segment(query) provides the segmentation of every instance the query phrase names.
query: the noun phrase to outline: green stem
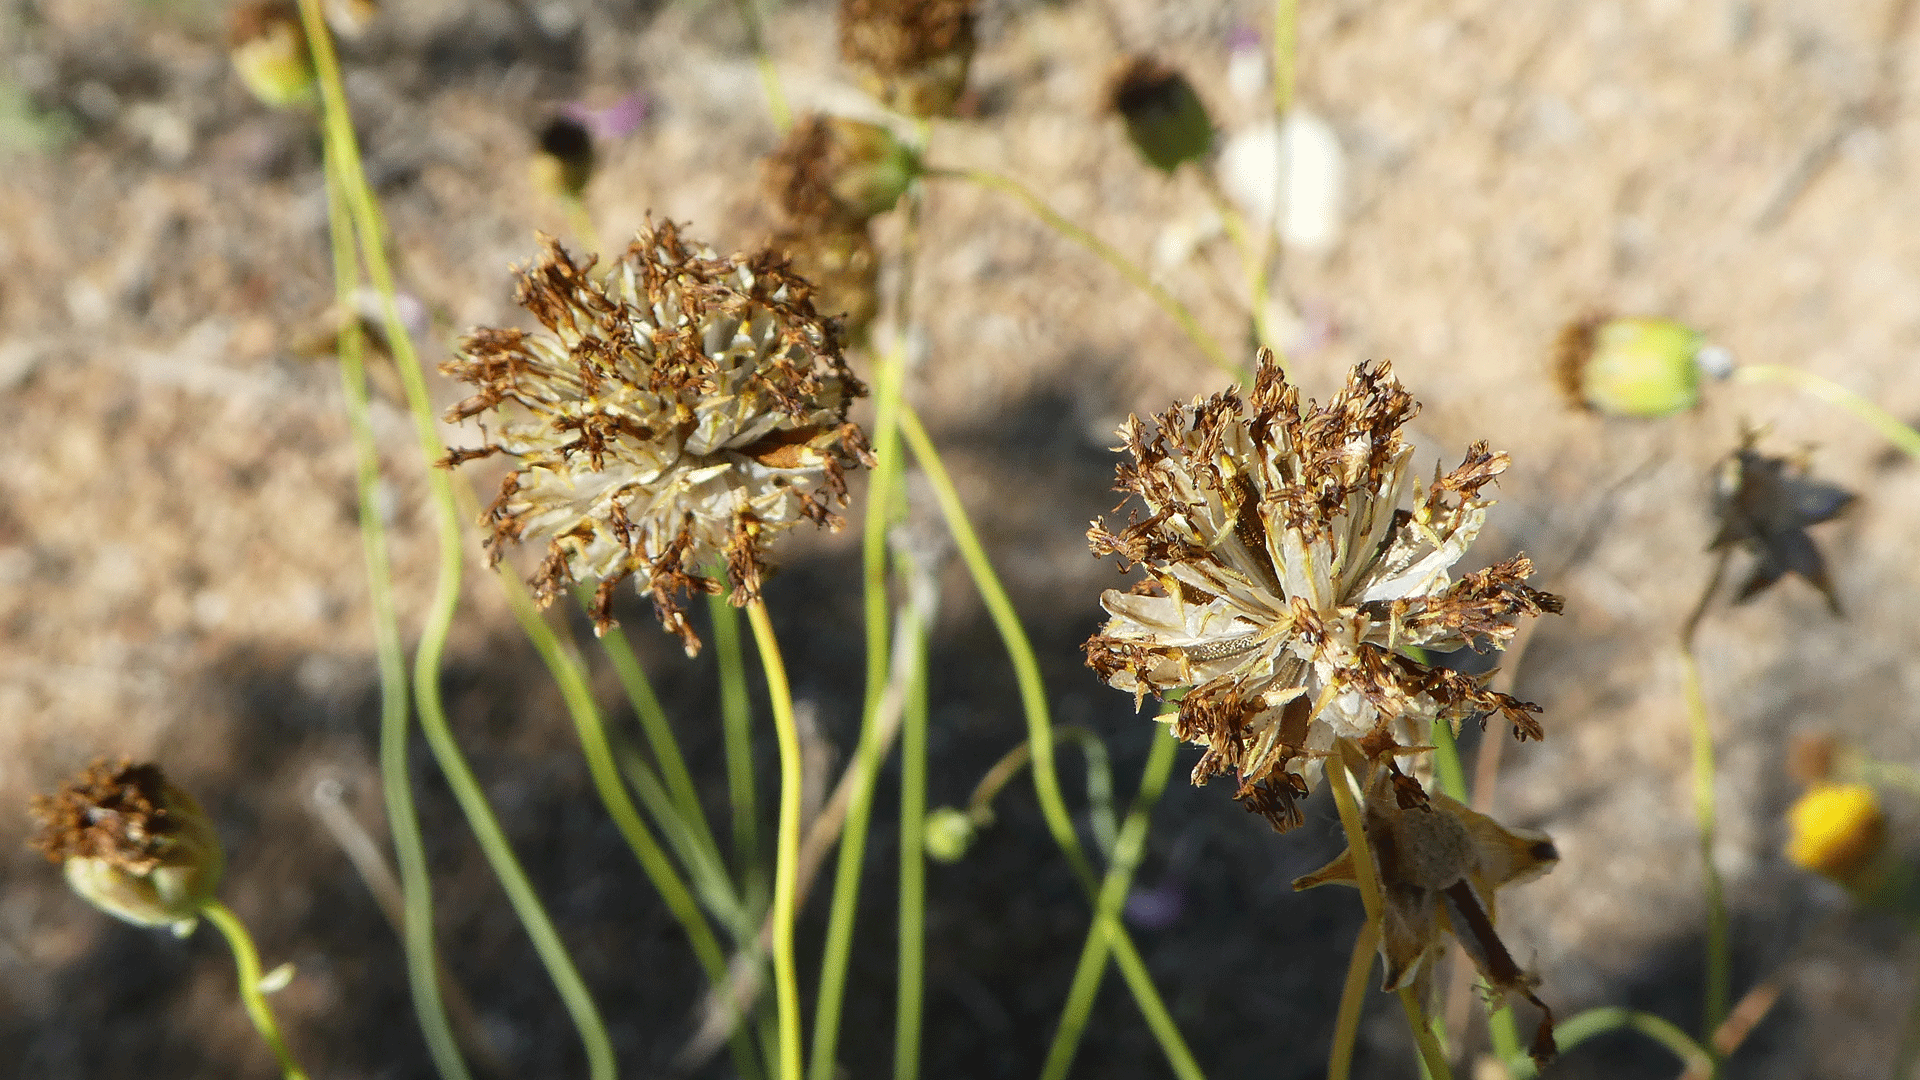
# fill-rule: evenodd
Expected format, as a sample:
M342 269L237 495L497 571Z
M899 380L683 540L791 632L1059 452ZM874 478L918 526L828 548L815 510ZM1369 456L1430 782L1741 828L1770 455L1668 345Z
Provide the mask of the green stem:
M1737 366L1731 378L1741 382L1785 384L1798 388L1821 400L1846 410L1874 429L1897 448L1920 461L1920 432L1901 421L1866 397L1813 373L1784 365L1759 364Z
M926 814L928 719L926 628L913 610L902 614L906 629L906 656L911 669L901 731L900 826L896 1017L894 1080L914 1080L918 1076L924 993L925 880L924 827Z
M783 659L763 600L755 599L748 604L747 611L766 678L780 755L781 782L772 911L772 955L779 1029L780 1080L800 1080L802 1058L800 1005L794 953L797 898L797 860L800 841L801 786L803 779L803 764L790 687Z
M1371 921L1366 921L1355 941L1338 1008L1326 1080L1348 1080L1375 951L1379 940L1379 927Z
M1283 121L1292 106L1296 77L1297 0L1275 0L1273 21L1272 68L1271 73L1275 116Z
M1685 1064L1688 1077L1710 1076L1715 1063L1709 1052L1674 1024L1658 1016L1622 1007L1601 1007L1585 1011L1557 1025L1554 1033L1562 1055L1593 1037L1624 1028L1633 1030L1650 1038L1669 1050ZM1537 1068L1522 1054L1509 1065L1509 1071L1515 1080L1529 1080L1538 1074Z
M1724 885L1716 866L1713 853L1716 824L1715 791L1715 764L1712 734L1698 669L1690 644L1684 644L1680 654L1688 708L1692 755L1694 808L1700 836L1700 849L1707 905L1708 931L1704 1030L1710 1037L1726 1018L1730 994L1730 966L1728 920Z
M381 686L380 767L383 795L396 857L401 895L401 935L416 1018L437 1072L445 1080L468 1080L469 1073L452 1031L442 995L434 935L431 888L421 830L410 782L409 747L409 691L386 537L378 503L380 461L372 426L360 321L349 313L358 281L358 259L335 154L325 154L330 228L338 303L343 313L338 353L348 423L355 452L361 534Z
M1249 371L1242 365L1236 364L1219 342L1206 332L1189 309L1116 249L1057 212L1042 199L1016 180L984 170L926 168L924 175L937 178L963 180L1010 196L1060 234L1098 256L1129 282L1147 294L1165 311L1212 364L1238 381L1247 382Z
M792 125L791 113L779 80L777 70L765 44L764 31L758 12L753 5L753 0L736 0L736 4L753 53L771 118L780 132L785 133Z
M762 885L752 730L752 710L743 651L740 643L738 611L717 594L709 598L712 632L719 673L719 693L727 764L735 862L750 906L758 901Z
M640 723L678 818L692 833L699 846L718 855L718 847L670 721L641 665L629 639L618 626L607 628L600 638L602 649L611 664Z
M437 465L444 455L423 374L408 329L399 315L396 289L384 248L385 227L360 159L337 59L317 0L299 0L321 92L326 149L334 155L369 280L382 299L387 337L413 416L436 513L440 545L437 583L415 656L414 681L415 702L423 732L445 778L578 1029L594 1080L612 1080L617 1072L611 1042L597 1008L518 861L453 735L445 715L439 680L441 661L459 596L464 557L451 477Z
M1425 1075L1430 1080L1451 1080L1451 1071L1447 1055L1435 1037L1432 1027L1421 1006L1413 986L1401 987L1398 995L1418 1050Z
M217 927L227 939L236 963L240 995L253 1025L275 1054L285 1080L306 1080L307 1075L297 1063L286 1044L265 994L260 987L262 972L257 950L243 922L222 902L213 899L199 912Z
M1097 897L1098 887L1090 864L1076 834L1060 790L1049 709L1035 654L1003 585L996 575L934 445L911 406L903 403L900 416L901 430L914 457L932 487L949 530L1007 650L1017 681L1033 754L1032 772L1036 794L1049 830L1090 900ZM1197 1077L1201 1074L1123 924L1108 919L1103 927L1127 985L1170 1063L1181 1077Z
M1464 805L1469 799L1464 772L1458 752L1456 737L1449 722L1442 721L1433 725L1432 734L1435 772L1442 790L1447 796Z
M1117 925L1135 873L1143 855L1152 810L1164 790L1180 741L1156 725L1137 797L1118 835L1111 861L1097 897L1095 922L1089 929L1057 1028L1041 1073L1042 1080L1062 1080L1067 1075L1089 1018L1106 966L1110 944L1107 928ZM1176 1069L1184 1076L1198 1076L1198 1070L1189 1064L1188 1069Z

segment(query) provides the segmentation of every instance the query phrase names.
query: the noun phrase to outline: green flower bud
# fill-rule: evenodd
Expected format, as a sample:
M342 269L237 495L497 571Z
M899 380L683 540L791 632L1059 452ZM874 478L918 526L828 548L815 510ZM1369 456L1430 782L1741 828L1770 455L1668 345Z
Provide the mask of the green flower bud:
M1698 403L1703 354L1725 355L1705 345L1701 333L1674 320L1650 317L1625 317L1606 319L1588 319L1570 325L1562 331L1557 351L1559 373L1564 390L1583 406L1607 415L1657 418L1690 409Z
M555 115L538 132L538 149L531 164L532 178L535 187L559 198L579 198L591 178L595 167L595 154L591 133L580 122L563 115Z
M123 759L117 766L99 760L53 795L34 798L31 809L43 826L31 845L62 866L70 886L84 899L106 913L140 926L189 926L213 896L224 868L224 855L212 822L191 795L167 781L156 764L131 765Z
M1203 103L1189 81L1181 73L1150 58L1134 57L1114 80L1110 93L1111 107L1122 116L1130 139L1150 164L1169 174L1186 161L1201 161L1210 153L1214 139L1214 128Z
M800 231L819 232L864 225L868 220L893 208L920 171L920 164L912 148L899 141L885 126L837 117L814 115L800 119L763 163L764 188L783 218Z
M943 863L954 863L964 857L976 834L974 822L966 812L952 806L941 806L930 811L925 818L923 844L927 857Z
M228 39L230 55L238 75L258 100L272 108L285 108L312 100L316 79L307 40L296 7L285 0L259 0L236 7L230 17Z

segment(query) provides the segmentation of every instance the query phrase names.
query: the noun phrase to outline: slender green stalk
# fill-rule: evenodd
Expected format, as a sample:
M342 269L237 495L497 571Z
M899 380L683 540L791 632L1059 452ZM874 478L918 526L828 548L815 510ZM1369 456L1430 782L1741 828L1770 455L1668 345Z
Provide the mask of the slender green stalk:
M761 890L760 849L752 731L752 708L748 689L746 669L739 633L739 613L723 597L716 595L709 598L713 643L719 671L719 691L728 775L736 872L743 883L743 892L751 905Z
M1245 216L1225 193L1209 166L1195 161L1192 167L1221 222L1239 259L1248 294L1247 304L1255 342L1280 354L1267 321L1269 284L1268 267L1271 260L1267 238L1273 234L1270 226L1259 239L1254 236Z
M1211 363L1238 381L1247 382L1248 372L1245 366L1234 362L1220 343L1207 333L1189 309L1116 249L1063 216L1018 181L986 170L927 168L923 174L931 177L966 181L1007 195L1019 202L1051 228L1099 257L1129 282L1144 292L1164 310Z
M429 1055L443 1080L468 1080L469 1073L453 1033L442 997L434 937L431 887L423 841L410 782L409 749L409 689L385 532L377 502L381 468L372 426L361 330L358 318L343 317L338 352L347 417L355 452L361 535L367 572L381 691L380 757L383 794L395 851L402 900L400 926L412 1000ZM335 155L325 154L330 227L338 303L346 313L359 283L358 260Z
M1292 106L1296 76L1297 21L1297 0L1275 0L1273 21L1272 64L1272 85L1275 115L1283 120Z
M1759 364L1738 366L1730 377L1741 382L1786 384L1798 388L1821 400L1846 410L1874 429L1901 451L1920 461L1920 432L1901 421L1866 397L1813 373L1784 365Z
M869 484L863 536L863 571L867 669L862 731L849 768L850 791L846 818L843 826L819 978L809 1076L813 1080L832 1080L866 842L876 780L888 740L879 723L881 703L889 677L890 661L886 575L886 535L902 479L898 413L904 379L904 336L882 358L874 374L876 412L873 441L876 463Z
M794 953L797 898L797 863L800 840L801 785L803 780L802 758L791 693L781 652L763 601L755 599L746 608L766 678L780 755L781 783L772 910L772 956L779 1027L780 1080L798 1080L802 1076L801 1015Z
M785 133L792 125L791 112L780 83L777 70L765 45L764 28L753 0L735 0L761 80L770 116L780 132Z
M1117 924L1135 873L1143 855L1153 808L1164 790L1180 742L1169 731L1155 727L1138 794L1119 833L1111 861L1097 897L1097 913L1084 944L1054 1038L1041 1072L1042 1080L1065 1080L1088 1021L1106 966L1110 944L1107 928ZM1189 1061L1175 1069L1180 1076L1198 1077L1200 1071Z
M1675 1054L1686 1065L1688 1078L1710 1076L1715 1063L1709 1052L1674 1024L1658 1016L1624 1007L1601 1007L1585 1011L1557 1025L1556 1040L1563 1055L1594 1036L1625 1028L1633 1030L1652 1039ZM1514 1080L1529 1080L1538 1075L1538 1068L1522 1054L1507 1066Z
M253 1025L275 1054L285 1080L307 1080L307 1075L298 1064L286 1044L265 994L260 987L262 972L257 950L243 922L222 902L214 900L201 909L200 914L215 925L227 939L236 963L240 995Z
M1526 1061L1531 1066L1531 1060L1520 1040L1511 1006L1503 1004L1490 1013L1488 1020L1489 1036L1495 1056L1507 1065L1510 1072L1518 1061ZM1556 1039L1559 1039L1560 1028L1556 1028ZM1560 1039L1560 1045L1564 1050L1564 1041Z
M1726 1018L1730 996L1730 967L1728 921L1724 885L1718 871L1713 852L1716 827L1714 747L1712 734L1698 669L1690 644L1683 644L1680 655L1689 714L1689 729L1692 746L1694 808L1700 835L1700 849L1708 913L1707 965L1703 1028L1709 1038Z
M1463 804L1467 803L1469 799L1464 772L1458 752L1456 737L1449 722L1443 722L1433 725L1434 756L1435 772L1442 790L1446 795Z
M1111 857L1117 838L1117 825L1113 816L1111 767L1104 742L1091 730L1075 725L1064 725L1054 729L1055 741L1072 740L1079 745L1086 760L1089 827L1094 836L1096 846L1104 856ZM976 786L968 802L967 814L977 827L987 827L993 820L992 801L1031 759L1030 743L1023 741L1008 752L988 770Z
M1375 954L1379 939L1379 928L1373 921L1367 921L1356 938L1337 1013L1327 1076L1327 1080L1348 1080Z
M1397 995L1401 1003L1418 1050L1425 1075L1431 1080L1451 1080L1451 1071L1447 1054L1435 1036L1432 1025L1423 1010L1413 987L1409 986L1401 989Z
M440 544L437 583L415 657L414 682L415 703L423 731L446 780L579 1031L594 1080L613 1080L616 1069L611 1043L598 1010L504 835L446 721L439 680L441 661L459 596L464 559L451 477L436 465L444 455L421 368L407 327L399 315L396 289L384 248L384 223L360 160L338 64L318 0L301 0L300 9L314 59L321 96L326 148L334 157L369 280L382 298L387 338L413 415L436 514Z
M918 1077L924 991L925 865L924 832L926 812L928 728L927 651L926 629L911 611L903 616L908 638L906 652L911 671L901 731L900 828L895 1059L894 1080L914 1080Z
M602 649L614 669L647 739L678 818L691 833L698 845L717 854L718 847L670 721L651 685L629 639L618 626L607 628L600 638Z
M1096 899L1098 889L1090 864L1076 835L1059 786L1049 709L1035 654L1009 598L992 567L933 443L910 405L902 403L900 418L902 434L934 491L951 535L1005 644L1017 680L1032 747L1034 788L1049 830L1090 899ZM1124 925L1116 919L1103 921L1115 959L1132 994L1169 1061L1184 1078L1200 1076L1191 1053L1177 1029Z

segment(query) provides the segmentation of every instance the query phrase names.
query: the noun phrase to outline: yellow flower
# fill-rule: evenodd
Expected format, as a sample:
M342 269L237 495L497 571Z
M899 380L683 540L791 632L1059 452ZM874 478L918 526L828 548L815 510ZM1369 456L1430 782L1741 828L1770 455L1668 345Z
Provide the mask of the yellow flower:
M1886 845L1886 823L1875 792L1864 784L1820 782L1810 787L1791 807L1788 815L1790 834L1785 853L1788 859L1797 865L1845 884L1857 883Z
M670 222L645 226L626 254L603 275L592 275L547 236L544 256L521 276L517 297L546 330L476 329L442 370L475 386L477 393L449 411L449 420L488 417L491 442L450 455L449 464L504 452L515 464L486 515L490 556L522 540L545 540L548 553L531 583L543 605L578 581L598 581L592 612L598 630L610 627L613 590L629 576L652 597L658 618L694 655L700 646L678 598L691 592L719 593L723 578L736 605L758 598L769 541L804 518L837 530L846 497L844 471L868 459L864 435L846 419L851 400L866 392L844 362L837 327L813 308L810 286L774 255L724 259L687 243Z
M102 911L136 925L159 926L190 923L212 898L224 868L224 855L212 823L192 796L167 781L156 764L133 765L124 760L113 766L98 760L53 795L35 797L30 808L42 827L30 845L60 864L73 890Z
M1111 685L1142 697L1188 688L1173 726L1177 735L1207 748L1192 776L1195 783L1231 770L1238 780L1237 796L1283 831L1301 822L1295 800L1309 791L1337 740L1365 740L1371 760L1428 747L1432 725L1503 713L1523 738L1540 738L1536 706L1484 688L1484 680L1428 664L1424 652L1505 646L1521 617L1560 611L1561 599L1523 584L1533 567L1523 555L1456 579L1449 572L1478 534L1490 504L1479 491L1509 465L1507 457L1476 443L1456 469L1419 485L1401 429L1418 408L1383 363L1362 364L1329 404L1303 406L1269 351L1262 351L1254 390L1245 404L1233 390L1167 410L1148 423L1132 416L1120 430L1134 461L1119 466L1117 487L1141 497L1150 514L1115 533L1096 520L1088 535L1096 555L1115 554L1150 573L1130 591L1108 590L1101 601L1111 620L1086 645L1089 664Z

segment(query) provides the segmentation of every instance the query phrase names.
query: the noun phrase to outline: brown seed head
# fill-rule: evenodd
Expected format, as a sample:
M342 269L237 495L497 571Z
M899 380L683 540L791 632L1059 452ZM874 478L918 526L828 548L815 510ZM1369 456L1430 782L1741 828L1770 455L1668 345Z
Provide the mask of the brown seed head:
M855 71L869 91L890 107L913 116L929 117L949 115L965 86L967 70L975 44L973 0L841 0L839 38L842 61Z
M883 126L843 118L814 114L799 120L762 164L763 187L769 200L795 229L819 231L858 225L894 207L919 168L912 152Z
M1139 497L1148 512L1115 533L1098 520L1088 532L1093 552L1143 566L1149 574L1130 591L1108 590L1101 600L1111 619L1085 646L1089 663L1108 684L1141 697L1187 689L1173 727L1178 736L1206 747L1192 779L1234 773L1238 797L1283 830L1301 821L1294 801L1317 781L1325 757L1342 738L1368 746L1370 759L1407 754L1431 746L1430 725L1503 714L1522 738L1539 738L1538 707L1486 688L1485 679L1429 664L1426 652L1504 647L1520 618L1561 610L1559 598L1524 585L1533 565L1522 555L1456 579L1449 573L1479 532L1490 504L1480 491L1508 466L1507 456L1476 443L1459 466L1422 486L1411 471L1412 448L1400 432L1417 407L1383 363L1362 364L1330 403L1303 405L1270 353L1263 351L1255 387L1245 403L1234 389L1169 410L1147 422L1131 417L1120 431L1133 460L1117 467L1117 488Z
M192 796L167 781L157 764L133 765L124 759L112 765L100 759L52 795L34 797L29 808L41 827L29 845L65 868L70 883L82 896L110 914L143 925L163 925L189 919L211 898L224 866L224 857L211 823Z
M672 222L648 223L622 258L600 275L545 236L542 259L522 273L517 296L545 331L485 328L472 331L443 371L474 386L476 393L449 411L448 419L486 418L492 439L478 449L453 451L449 464L505 452L515 463L486 515L490 557L523 540L545 540L548 552L531 583L545 604L575 582L598 581L592 612L598 629L610 627L612 592L629 576L651 596L662 625L681 637L690 656L700 648L678 598L730 586L736 605L757 599L771 539L804 518L837 529L846 497L844 470L869 460L864 435L846 419L851 400L866 391L845 364L837 325L815 312L810 286L773 253L722 259L683 240Z

